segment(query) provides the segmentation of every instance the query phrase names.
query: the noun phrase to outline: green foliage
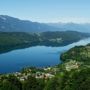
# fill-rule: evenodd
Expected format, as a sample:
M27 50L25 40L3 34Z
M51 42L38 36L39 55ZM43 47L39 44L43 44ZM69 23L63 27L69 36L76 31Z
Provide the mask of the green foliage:
M47 73L53 73L54 75L54 77L46 79L47 78L37 78L35 77L35 73L39 71L40 72L42 73L45 72L44 69L40 69L32 67L28 69L26 68L24 68L21 72L21 73L27 75L25 74L31 73L29 74L33 73L28 78L23 81L22 82L18 76L16 78L14 75L10 74L4 75L0 75L0 90L90 90L90 46L88 45L86 46L81 46L77 47L77 46L64 53L61 56L61 58L64 62L62 64L55 67L52 67L51 70L48 70ZM6 33L0 32L0 51L7 51L12 50L18 48L24 48L28 46L35 45L61 45L61 43L67 44L68 43L64 43L64 41L70 43L74 41L81 39L81 33L79 36L75 37L72 37L78 33L74 34L73 32L68 32L72 34L73 35L68 34L64 32L65 36L60 32L46 32L37 34L35 33L32 34L28 33ZM65 67L70 65L73 68L73 66L75 67L75 65L77 66L81 63L82 61L83 65L80 64L82 66L73 69L70 69L70 71L66 70ZM58 42L59 39L56 38L61 38L62 36L63 41L62 41ZM72 62L69 61L73 60L72 61ZM76 64L74 65L73 65L71 64ZM23 76L22 74L21 76ZM70 42L69 41L70 39ZM73 62L74 61L76 62Z
M90 46L77 46L73 48L66 52L62 54L60 58L62 58L60 59L66 62L71 61L69 60L74 60L85 63L86 64L90 64L90 59L89 61L90 57L90 50L89 52L90 47L89 49Z
M83 69L79 71L72 71L68 73L70 74L66 74L68 78L63 77L65 78L63 79L67 79L65 80L67 81L63 82L67 84L63 86L65 87L62 88L62 90L90 90L90 67L89 69L87 68L88 69Z
M65 32L47 32L37 33L33 33L17 32L0 32L0 53L6 52L16 49L20 48L24 48L36 45L40 45L53 46L58 46L67 45L69 44L77 41L84 38L89 37L89 35L77 32L67 31ZM76 36L77 34L77 38Z
M34 77L31 76L29 77L28 78L23 84L23 90L43 90L44 86L44 81L42 80L38 80Z
M55 78L57 77L50 79L47 83L44 90L60 90L59 78Z
M11 76L11 75L7 77L2 77L0 83L0 90L22 90L22 85L20 81L14 76Z
M64 77L61 78L64 79L62 84L60 85L65 87L61 88L61 90L90 90L90 45L86 45L88 46L77 46L64 53L61 55L61 59L64 61L62 65L62 69L65 74L64 73ZM75 69L68 71L65 72L64 69L65 68L67 64L69 64L68 67L69 67L73 66L71 65L70 64L71 61L75 63L77 63L75 64L79 67L76 69ZM76 66L74 65L73 65L74 67ZM62 85L63 84L65 85Z

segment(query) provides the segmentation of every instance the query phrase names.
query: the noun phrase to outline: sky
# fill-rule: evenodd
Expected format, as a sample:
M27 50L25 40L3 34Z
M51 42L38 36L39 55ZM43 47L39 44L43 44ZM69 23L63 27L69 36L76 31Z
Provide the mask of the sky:
M51 23L49 22L53 23L52 22L54 23L59 22L66 22L83 23L90 23L90 0L0 0L0 15L7 15L11 16L25 20L30 20L36 22Z

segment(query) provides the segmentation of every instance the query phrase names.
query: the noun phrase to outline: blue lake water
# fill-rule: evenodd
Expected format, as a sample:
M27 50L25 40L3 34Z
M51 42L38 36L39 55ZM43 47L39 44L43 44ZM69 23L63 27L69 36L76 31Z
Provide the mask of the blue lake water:
M10 52L6 53L0 54L0 73L6 73L15 72L20 70L25 67L35 66L36 67L40 67L53 66L59 64L61 62L60 58L60 54L66 51L75 46L84 45L88 44L89 42L90 44L90 38L82 40L81 40L72 44L66 46L58 47L54 47L40 46L36 46L23 49L14 50Z

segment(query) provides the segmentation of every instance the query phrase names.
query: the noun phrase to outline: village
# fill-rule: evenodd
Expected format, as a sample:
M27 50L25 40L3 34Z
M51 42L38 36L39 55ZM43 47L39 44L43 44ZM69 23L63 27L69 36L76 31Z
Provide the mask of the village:
M17 77L20 81L24 81L28 79L29 76L32 76L36 78L37 79L49 79L55 77L55 75L59 72L60 74L61 71L59 67L57 66L52 67L40 68L30 67L32 68L25 68L20 71L22 72L16 72L12 74ZM78 69L81 64L81 63L74 60L75 61L71 60L70 62L66 63L65 62L63 69L64 67L66 71L71 71L73 69Z
M20 81L24 81L28 79L29 76L32 76L36 78L37 79L48 79L52 78L57 74L55 73L59 70L58 69L57 67L51 68L53 67L49 67L41 69L31 68L27 68L21 71L22 72L16 72L12 74L17 77Z

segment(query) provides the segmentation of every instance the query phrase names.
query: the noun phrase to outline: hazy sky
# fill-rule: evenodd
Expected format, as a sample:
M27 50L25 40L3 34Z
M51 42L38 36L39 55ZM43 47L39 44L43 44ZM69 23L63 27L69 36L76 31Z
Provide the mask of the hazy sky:
M90 0L0 0L0 14L3 15L9 15L15 17L17 17L21 19L25 19L33 21L44 22L74 22L83 23L90 22Z

